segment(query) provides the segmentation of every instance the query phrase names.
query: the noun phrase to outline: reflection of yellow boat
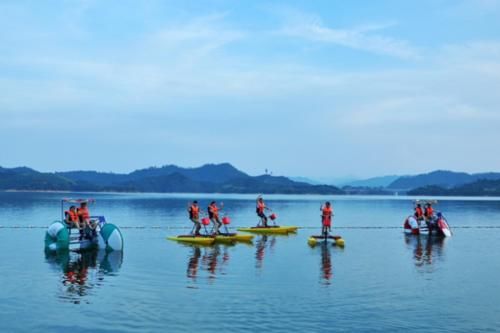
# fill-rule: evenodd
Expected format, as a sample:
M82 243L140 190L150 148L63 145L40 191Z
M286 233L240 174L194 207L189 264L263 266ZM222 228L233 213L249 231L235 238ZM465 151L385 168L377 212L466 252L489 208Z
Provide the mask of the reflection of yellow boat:
M313 247L320 243L326 243L330 242L334 245L341 247L345 247L345 242L343 238L340 236L330 236L330 235L325 238L325 236L317 235L319 236L310 236L308 240L308 244Z
M210 245L214 243L216 239L212 236L204 236L184 235L181 235L177 236L167 237L167 239L175 241L188 243L206 245Z
M233 233L223 233L215 236L215 241L218 242L230 243L233 242L251 242L254 236L252 235L241 234Z
M258 227L240 228L236 229L239 231L255 233L266 234L285 234L292 233L297 231L298 227L292 226L270 226L266 227Z

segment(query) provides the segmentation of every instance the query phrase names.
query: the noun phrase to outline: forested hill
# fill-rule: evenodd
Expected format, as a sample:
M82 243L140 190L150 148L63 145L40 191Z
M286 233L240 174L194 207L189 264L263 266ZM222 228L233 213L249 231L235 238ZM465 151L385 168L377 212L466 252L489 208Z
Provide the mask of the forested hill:
M0 168L0 190L31 190L74 191L112 191L135 192L156 192L163 193L178 192L182 193L193 192L198 193L202 192L209 193L215 192L222 193L269 193L292 194L343 194L342 190L334 186L320 185L313 185L301 182L297 182L285 177L278 177L267 175L253 177L237 169L229 163L221 164L208 164L195 168L184 168L173 165L168 165L161 167L152 167L135 171L127 174L110 173L91 171L78 171L43 173L26 167L14 168Z

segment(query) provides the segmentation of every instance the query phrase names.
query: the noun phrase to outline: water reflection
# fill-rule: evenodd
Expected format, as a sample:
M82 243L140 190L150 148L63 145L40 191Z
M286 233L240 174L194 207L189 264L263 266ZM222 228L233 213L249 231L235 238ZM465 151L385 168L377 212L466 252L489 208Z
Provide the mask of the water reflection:
M413 258L415 266L420 268L432 266L435 260L443 258L443 253L445 241L445 238L441 237L437 237L429 235L405 235L405 243L413 249Z
M256 260L256 268L260 269L263 267L263 263L266 252L266 249L273 251L274 247L276 243L276 236L261 235L256 241L256 252L255 256Z
M327 243L322 243L321 246L321 282L324 284L328 285L332 282L330 281L333 277L333 267L331 257L331 247L332 246Z
M188 278L194 282L196 281L200 274L200 270L208 272L208 276L209 280L214 280L218 274L226 274L225 270L230 260L229 248L233 245L227 244L214 244L216 245L209 246L191 245L191 252L188 258L188 261L186 274Z
M102 285L106 276L112 276L116 275L120 268L123 260L123 252L117 251L106 253L105 251L93 250L78 253L69 251L62 252L57 254L46 252L46 260L56 271L63 271L60 280L62 286L58 297L62 300L78 304L86 298L86 296L91 294L94 288ZM85 303L90 303L87 299Z

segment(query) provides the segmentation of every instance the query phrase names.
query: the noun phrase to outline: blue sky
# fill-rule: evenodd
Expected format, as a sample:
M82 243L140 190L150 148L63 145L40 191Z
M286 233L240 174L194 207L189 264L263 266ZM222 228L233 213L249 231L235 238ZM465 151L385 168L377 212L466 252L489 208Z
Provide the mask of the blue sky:
M88 169L123 172L154 165L175 164L194 167L209 162L229 162L251 174L261 174L266 168L281 175L336 178L348 176L365 177L387 174L408 174L440 169L468 171L500 171L500 155L497 147L500 137L500 0L342 1L123 1L68 0L64 1L1 0L0 5L0 149L0 165L6 167L26 165L42 171Z

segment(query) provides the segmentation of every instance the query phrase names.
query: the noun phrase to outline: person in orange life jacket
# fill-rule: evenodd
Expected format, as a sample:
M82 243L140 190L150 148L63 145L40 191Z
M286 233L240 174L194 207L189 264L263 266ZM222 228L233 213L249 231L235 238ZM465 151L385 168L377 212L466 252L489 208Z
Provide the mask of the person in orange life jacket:
M421 205L422 204L417 204L415 208L415 216L417 219L418 220L422 220L423 218L423 211Z
M86 237L90 239L91 238L97 235L96 229L97 225L97 224L91 222L90 215L86 202L82 202L80 205L79 209L77 210L80 221L82 224L82 229L87 228L85 231Z
M208 207L208 214L210 219L214 225L214 233L216 234L220 234L219 229L222 224L219 217L219 210L223 209L223 203L221 203L221 208L219 209L217 206L215 201L212 201Z
M322 213L321 217L322 221L322 234L326 235L327 234L331 231L331 226L333 214L333 207L332 207L330 202L326 202L325 204L320 207L320 209Z
M434 213L434 211L430 203L427 203L425 207L424 214L424 218L425 216L426 221L431 221L433 217Z
M90 214L86 202L82 202L77 210L80 221L85 227L85 225L91 228L90 219Z
M81 229L79 222L79 218L75 206L71 206L68 211L65 212L65 221L70 227L74 226L78 229Z
M265 204L263 198L260 196L259 195L256 201L256 212L258 216L261 220L261 225L265 227L269 226L267 224L267 222L268 220L265 214L265 210L270 210Z
M70 228L74 226L75 227L79 230L80 236L80 241L83 237L83 229L79 222L79 217L75 206L71 206L68 211L65 212L65 221L68 225Z
M194 235L200 235L201 224L199 219L200 215L200 209L197 201L193 201L193 202L189 207L188 209L189 215L190 220L194 223Z

